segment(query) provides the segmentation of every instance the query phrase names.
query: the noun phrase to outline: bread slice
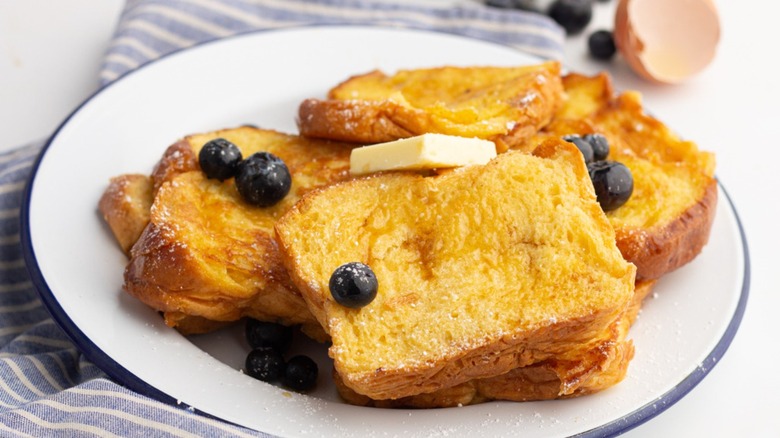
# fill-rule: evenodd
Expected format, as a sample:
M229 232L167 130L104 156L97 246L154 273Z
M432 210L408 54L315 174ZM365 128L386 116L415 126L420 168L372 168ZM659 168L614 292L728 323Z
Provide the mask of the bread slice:
M125 174L112 178L99 201L98 208L124 253L129 255L130 249L140 236L149 221L150 211L153 200L153 186L151 178L147 175L135 174Z
M308 139L250 127L242 127L186 137L169 148L154 170L152 179L155 192L147 226L130 251L131 257L125 272L124 289L154 309L163 312L167 324L188 333L208 331L246 316L291 325L300 324L306 333L321 340L325 338L321 328L308 310L300 294L291 281L281 261L273 230L276 219L284 213L307 191L348 177L350 147L342 144ZM204 143L218 137L228 139L238 146L245 157L257 151L269 151L284 160L292 175L292 186L289 194L278 204L265 208L248 205L240 196L232 179L223 182L206 178L199 168L196 156Z
M571 350L550 359L526 366L517 368L496 377L471 380L455 386L428 393L388 400L375 400L357 393L345 385L337 373L333 372L338 392L346 402L354 405L387 408L438 408L470 405L494 400L529 401L576 397L602 391L617 384L625 378L629 364L634 354L633 343L627 337L629 329L639 313L643 300L651 293L655 280L637 282L631 303L618 320L609 327L603 334L592 341L581 345L575 345Z
M527 139L548 123L561 101L560 65L554 60L537 65L517 67L446 67L397 71L392 77L378 71L351 77L330 90L326 100L306 99L299 107L298 124L301 135L367 144L383 142L429 133L437 133L494 140L499 152Z
M664 124L644 111L640 95L636 92L615 93L608 75L603 73L592 77L569 73L563 79L566 96L562 106L551 123L519 149L530 150L540 141L551 136L558 137L569 134L601 133L607 137L611 145L609 159L619 161L628 166L634 176L634 192L627 203L607 215L616 232L618 246L626 259L637 266L637 278L655 279L686 264L698 255L708 240L717 204L717 184L714 176L715 158L713 154L700 150L695 143L682 139Z
M582 157L576 147L559 139L549 139L531 155L515 152L502 154L485 166L471 166L434 177L400 173L379 174L326 187L306 196L277 222L276 229L285 265L314 315L333 340L329 353L346 386L373 399L392 399L439 390L476 378L492 377L570 351L572 345L594 339L620 316L633 294L635 267L623 259L615 244L613 231L597 202ZM369 265L379 278L379 293L373 302L359 310L346 308L334 302L327 287L332 272L341 264L358 261Z

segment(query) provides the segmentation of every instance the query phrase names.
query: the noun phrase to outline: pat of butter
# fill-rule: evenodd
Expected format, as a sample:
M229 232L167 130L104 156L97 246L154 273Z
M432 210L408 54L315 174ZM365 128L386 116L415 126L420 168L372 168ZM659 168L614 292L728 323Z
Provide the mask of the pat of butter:
M469 138L438 134L424 134L419 136L390 142L356 148L352 150L350 160L350 170L352 174L363 174L387 170L416 170L448 168L478 164L485 164L496 156L495 144L491 141L474 138Z

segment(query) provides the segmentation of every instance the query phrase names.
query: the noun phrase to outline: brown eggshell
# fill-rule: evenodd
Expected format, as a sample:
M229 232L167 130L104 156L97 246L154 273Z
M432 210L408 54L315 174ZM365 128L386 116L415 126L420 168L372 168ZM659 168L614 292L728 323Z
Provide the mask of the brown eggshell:
M614 32L616 46L626 61L636 73L649 80L661 83L680 83L703 70L714 58L720 37L720 23L716 7L712 0L620 0L616 9Z

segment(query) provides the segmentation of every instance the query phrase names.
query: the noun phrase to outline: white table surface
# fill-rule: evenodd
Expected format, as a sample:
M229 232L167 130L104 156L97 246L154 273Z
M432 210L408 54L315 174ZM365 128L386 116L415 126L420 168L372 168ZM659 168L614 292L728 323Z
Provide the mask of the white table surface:
M609 63L596 62L587 57L585 35L592 30L612 27L615 0L609 3L596 3L596 16L584 34L567 40L565 62L571 69L589 74L605 69L613 74L617 88L641 90L647 106L670 126L717 155L718 164L716 173L732 197L747 233L752 269L750 297L741 327L725 356L700 384L671 408L625 435L630 437L693 436L780 436L780 372L775 368L780 361L779 345L780 291L770 274L779 267L780 224L780 147L773 129L780 125L780 92L776 46L780 39L773 33L780 15L780 2L715 0L721 15L723 30L718 55L706 71L681 86L657 86L637 78L619 58ZM96 90L101 57L109 42L123 2L119 0L0 0L0 151L45 138L84 99Z

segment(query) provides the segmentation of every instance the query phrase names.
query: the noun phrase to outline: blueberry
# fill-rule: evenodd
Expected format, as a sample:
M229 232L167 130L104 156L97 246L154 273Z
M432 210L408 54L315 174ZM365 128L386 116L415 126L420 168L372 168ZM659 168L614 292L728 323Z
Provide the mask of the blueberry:
M592 18L592 5L591 0L556 0L550 7L547 14L555 21L565 29L567 35L573 35L579 33L588 25Z
M586 163L592 162L594 158L594 152L591 144L586 141L578 135L567 135L563 137L563 140L574 144L581 152Z
M217 138L206 143L201 149L199 153L199 164L202 170L208 178L216 179L223 181L234 176L237 171L242 158L241 152L236 145L222 138Z
M339 266L333 273L329 282L329 288L332 295L337 302L344 306L352 308L360 308L369 304L376 296L378 288L378 284L376 276L369 266L359 262L353 262Z
M627 202L633 191L633 177L627 166L615 161L605 160L603 161L598 161L588 164L588 171L596 193L598 201L602 208L605 212L613 210L621 206Z
M246 373L252 377L267 382L273 382L278 380L283 377L286 369L286 365L281 352L270 348L260 348L254 349L247 355L245 363Z
M253 319L247 319L245 327L245 335L248 343L253 349L260 348L271 348L276 350L281 353L286 352L292 342L293 328L274 323L260 321Z
M591 56L597 59L604 60L609 60L616 54L616 48L612 32L605 30L598 30L591 34L588 39L588 45Z
M299 355L293 357L288 361L285 369L282 383L286 386L297 391L306 391L313 388L316 384L318 372L318 366L309 356Z
M287 195L291 186L291 175L285 163L279 157L267 152L257 152L240 163L236 177L236 186L243 199L253 205L264 207L274 205Z
M582 138L591 145L593 152L593 160L598 161L605 160L609 154L610 148L609 143L607 139L604 135L600 134L587 134Z

